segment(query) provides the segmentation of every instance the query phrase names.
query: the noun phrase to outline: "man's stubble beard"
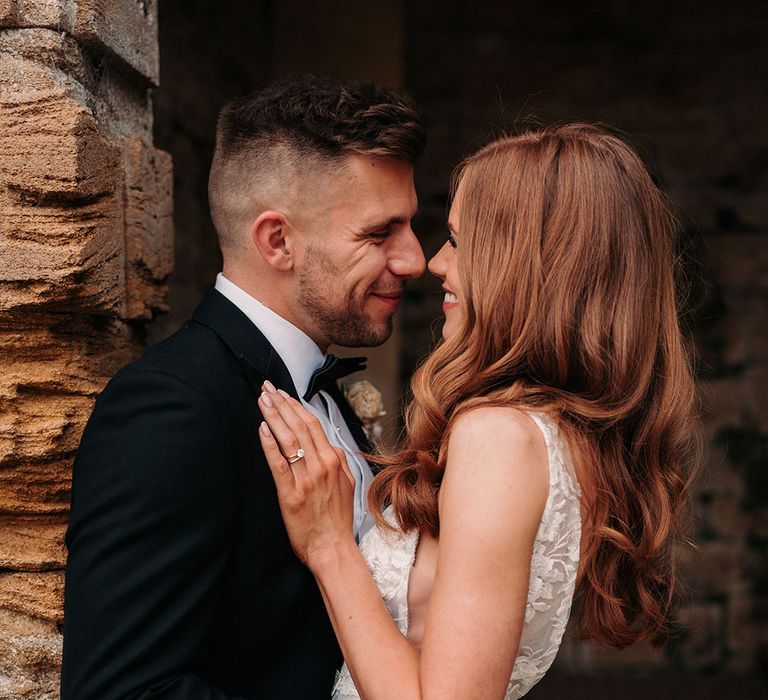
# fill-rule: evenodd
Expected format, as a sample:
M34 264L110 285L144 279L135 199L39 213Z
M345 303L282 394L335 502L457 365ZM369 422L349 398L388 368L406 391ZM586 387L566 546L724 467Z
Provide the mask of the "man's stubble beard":
M345 347L372 347L380 345L386 341L392 333L393 324L392 315L377 328L364 310L365 298L357 299L349 292L342 308L336 307L326 292L336 285L342 274L322 250L310 245L306 251L304 267L299 276L298 303L311 318L315 326L328 342Z

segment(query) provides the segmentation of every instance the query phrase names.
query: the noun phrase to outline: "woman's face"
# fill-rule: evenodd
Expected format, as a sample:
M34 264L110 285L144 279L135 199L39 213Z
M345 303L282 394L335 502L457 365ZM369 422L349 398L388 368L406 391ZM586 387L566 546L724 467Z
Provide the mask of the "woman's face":
M428 268L431 273L442 280L442 287L445 293L443 304L443 309L445 316L445 321L442 332L444 338L447 339L453 335L459 327L465 312L464 307L463 294L458 273L457 256L460 246L460 233L459 228L462 185L459 185L450 212L448 220L448 239L435 256L429 261Z

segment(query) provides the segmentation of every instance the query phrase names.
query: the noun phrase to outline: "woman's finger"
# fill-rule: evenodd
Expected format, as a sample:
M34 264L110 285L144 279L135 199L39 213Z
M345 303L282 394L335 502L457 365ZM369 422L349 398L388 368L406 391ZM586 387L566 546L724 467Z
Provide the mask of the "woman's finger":
M337 448L333 448L336 454L339 459L341 467L345 475L353 490L354 490L356 482L355 478L351 471L349 467L348 462L345 451L341 448L335 447Z
M285 492L295 486L295 478L288 462L284 457L266 422L262 422L259 428L259 436L262 448L268 465L271 471L279 493Z
M306 413L305 409L287 394L281 391L267 392L276 409L287 426L294 433L305 453L315 449L314 439L306 421L299 413Z
M263 392L259 399L259 407L276 443L285 459L292 460L297 456L302 455L301 459L293 461L290 466L297 472L301 472L305 466L303 460L309 452L313 452L313 447L306 437L302 442L291 426L287 424L283 414L278 410L277 401L274 394Z
M309 431L316 450L322 461L330 467L334 462L339 453L338 448L332 446L318 418L310 412L298 401L282 390L277 391L286 401L296 414L305 424ZM346 456L342 449L341 453L346 462Z

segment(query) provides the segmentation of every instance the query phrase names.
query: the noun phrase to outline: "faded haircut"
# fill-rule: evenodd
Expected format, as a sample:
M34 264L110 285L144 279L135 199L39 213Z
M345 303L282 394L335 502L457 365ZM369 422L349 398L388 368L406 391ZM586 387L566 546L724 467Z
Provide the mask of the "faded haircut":
M316 185L317 180L338 170L347 156L358 155L414 164L423 151L426 138L420 115L411 100L374 83L345 82L308 76L277 81L259 92L234 100L223 107L218 119L215 150L209 178L209 198L211 213L222 251L243 245L238 234L254 215L271 208L284 208L301 198L304 187Z

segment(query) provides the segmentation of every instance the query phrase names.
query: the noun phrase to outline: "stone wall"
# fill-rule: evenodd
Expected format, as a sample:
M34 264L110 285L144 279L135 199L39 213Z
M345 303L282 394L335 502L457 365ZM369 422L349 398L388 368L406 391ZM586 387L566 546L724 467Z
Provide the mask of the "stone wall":
M693 532L699 551L685 550L682 575L688 591L677 612L681 627L677 641L663 653L640 646L617 654L568 641L556 662L559 673L732 674L758 671L768 658L768 404L764 383L768 377L768 133L765 128L768 75L764 40L768 27L766 3L737 1L726 7L719 3L673 3L587 2L575 5L486 2L475 4L427 1L409 4L406 25L406 85L428 117L429 143L417 184L421 205L419 228L428 254L444 243L448 177L454 163L497 132L520 121L599 120L621 129L642 153L679 209L695 285L691 320L698 347L708 453L704 472L697 486ZM404 380L430 344L432 321L440 315L440 290L434 280L425 277L412 287L411 302L404 310ZM569 698L580 687L572 682L567 688Z
M72 459L95 397L112 374L141 351L139 326L167 307L165 282L172 268L171 157L152 147L151 89L159 83L155 0L0 0L0 667L0 699L44 699L58 697L58 669L60 664L64 549Z

